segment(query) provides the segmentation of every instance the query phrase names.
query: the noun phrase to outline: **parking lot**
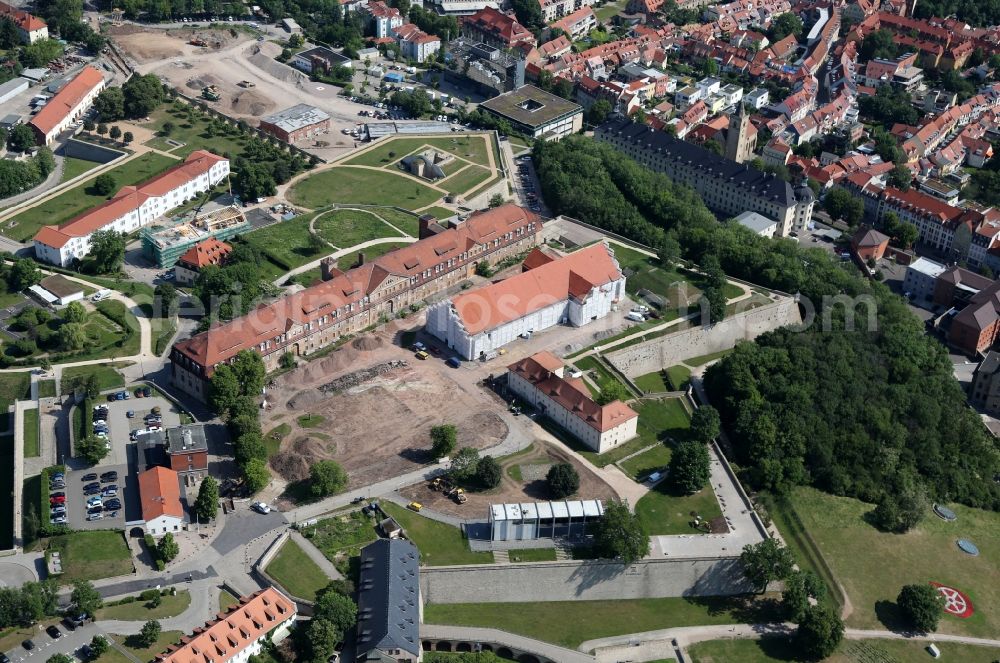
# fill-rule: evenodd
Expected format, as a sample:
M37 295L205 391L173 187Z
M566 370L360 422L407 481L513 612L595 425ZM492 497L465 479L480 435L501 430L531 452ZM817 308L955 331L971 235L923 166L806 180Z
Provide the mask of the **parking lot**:
M126 400L104 400L96 403L94 407L107 408L105 416L95 410L95 425L100 426L102 415L111 449L105 459L92 467L80 464L68 469L64 488L67 525L76 530L118 528L124 528L125 523L141 519L141 506L138 494L138 474L155 462L155 449L147 449L149 427L144 419L159 407L161 428L177 426L180 422L179 414L172 403L161 397L137 398L133 389L128 391L130 398ZM88 499L101 496L103 508L100 519L88 520ZM116 495L103 495L105 487L116 486ZM106 502L116 498L120 504L115 508L108 507ZM115 480L104 480L102 474L115 473ZM87 486L91 486L90 495L84 494ZM94 483L98 490L94 492Z

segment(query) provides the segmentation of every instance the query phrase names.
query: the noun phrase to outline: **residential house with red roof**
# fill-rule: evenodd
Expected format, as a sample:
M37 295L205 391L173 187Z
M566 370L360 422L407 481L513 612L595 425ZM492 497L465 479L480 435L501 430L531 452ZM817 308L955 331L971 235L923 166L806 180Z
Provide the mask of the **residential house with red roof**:
M253 656L260 654L266 642L278 643L287 635L296 618L297 608L296 603L273 587L269 587L241 599L238 604L219 613L215 619L196 629L192 635L183 637L178 644L173 645L153 659L155 663L244 663Z
M389 6L380 0L370 0L367 4L360 7L361 13L365 16L371 32L376 39L391 38L393 30L403 25L405 21L399 9Z
M230 172L228 159L203 150L197 150L189 155L184 162L137 186L127 186L118 191L109 201L78 216L59 226L43 226L33 238L35 254L37 259L67 268L76 260L81 260L89 253L91 235L98 230L113 230L123 233L134 232L224 180Z
M180 499L179 475L176 471L162 466L155 466L138 475L138 484L142 518L147 532L155 537L182 530L185 522L184 509Z
M544 21L549 23L574 12L594 4L595 0L538 0Z
M508 389L532 407L551 419L595 452L603 453L636 437L637 433L638 414L626 404L618 400L601 406L593 400L585 383L579 378L566 377L563 362L550 352L542 351L508 366Z
M97 68L87 65L67 84L44 105L41 109L28 123L35 135L37 142L41 145L48 145L61 133L70 127L73 122L78 120L105 86L103 75Z
M480 41L489 45L509 49L522 44L532 46L536 45L536 40L533 34L513 17L491 7L485 7L474 14L460 18L462 35L468 38Z
M560 29L571 36L573 40L581 39L589 34L589 32L597 27L597 20L594 11L588 6L575 11L554 22L551 27Z
M441 41L439 37L424 32L412 23L407 23L392 30L399 46L401 54L406 58L421 63L441 49Z
M524 253L540 243L542 221L528 209L509 204L474 214L465 221L446 228L425 215L420 222L420 241L389 252L369 262L359 255L360 264L345 272L338 269L335 261L324 263L322 282L257 308L247 315L217 326L174 345L171 355L173 385L204 400L208 382L218 365L231 362L242 350L251 350L261 355L267 370L275 370L285 352L305 356L328 346L345 335L356 333L378 322L384 316L391 318L411 305L473 276L477 264L484 261L490 264Z
M540 331L559 324L568 324L579 327L606 316L625 295L625 278L611 248L602 242L557 259L537 251L529 264L541 264L502 281L444 300L428 307L426 329L466 359L471 360L488 355L514 341L518 336Z
M47 39L49 35L46 22L43 20L27 12L12 6L6 3L0 2L0 15L8 18L14 23L17 28L18 34L22 43L31 44L39 40Z
M209 266L222 266L233 247L213 237L197 243L181 255L174 267L175 280L178 285L189 285L194 283L203 269Z

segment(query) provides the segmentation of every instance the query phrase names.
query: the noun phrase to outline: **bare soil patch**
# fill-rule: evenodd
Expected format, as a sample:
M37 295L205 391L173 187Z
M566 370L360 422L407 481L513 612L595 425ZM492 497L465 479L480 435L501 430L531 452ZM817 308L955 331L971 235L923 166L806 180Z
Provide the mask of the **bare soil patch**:
M194 29L190 28L170 30L163 30L134 25L124 25L116 27L111 27L107 30L114 38L119 47L140 64L181 56L216 51L226 48L249 38L246 34L237 32L235 37L227 30ZM190 44L191 39L203 39L206 46L198 46Z
M278 107L271 99L257 92L248 90L234 94L229 103L229 112L235 115L260 117L268 114Z

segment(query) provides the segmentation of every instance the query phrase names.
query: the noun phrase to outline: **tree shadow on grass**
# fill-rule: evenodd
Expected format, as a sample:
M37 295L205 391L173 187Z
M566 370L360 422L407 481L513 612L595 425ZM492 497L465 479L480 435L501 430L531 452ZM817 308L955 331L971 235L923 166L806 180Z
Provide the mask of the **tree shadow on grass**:
M782 621L784 617L779 599L775 597L756 595L740 595L738 596L727 596L684 597L688 602L705 608L709 616L731 615L735 623L760 624Z
M898 606L895 602L884 600L875 602L874 609L876 617L888 630L896 632L902 632L906 630L906 625Z
M771 636L773 637L764 637L756 641L756 644L764 655L770 659L781 661L799 661L806 660L799 654L791 637Z

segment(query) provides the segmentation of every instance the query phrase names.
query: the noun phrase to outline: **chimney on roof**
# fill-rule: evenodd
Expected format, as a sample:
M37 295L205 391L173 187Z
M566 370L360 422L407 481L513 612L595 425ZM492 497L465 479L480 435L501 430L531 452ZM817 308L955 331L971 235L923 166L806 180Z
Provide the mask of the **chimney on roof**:
M362 267L365 263L365 257L363 251L359 251L357 255L356 264L355 262L355 267Z
M336 260L331 257L328 257L321 260L320 264L321 272L321 279L324 281L330 281L338 276L343 275L343 271L338 268Z

